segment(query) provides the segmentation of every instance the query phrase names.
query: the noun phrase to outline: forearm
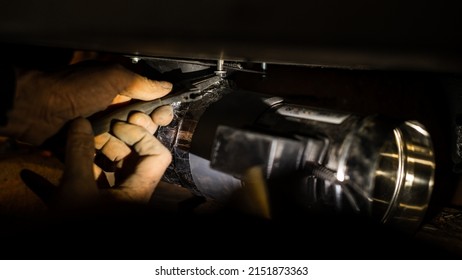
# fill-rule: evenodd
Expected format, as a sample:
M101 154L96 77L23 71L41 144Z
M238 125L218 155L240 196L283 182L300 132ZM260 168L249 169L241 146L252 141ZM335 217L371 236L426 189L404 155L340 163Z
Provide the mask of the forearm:
M19 73L18 69L46 71L52 71L61 67L69 62L72 55L72 51L63 49L42 47L4 43L0 43L2 50L0 57L0 136L9 136L16 137L19 132L17 126L12 124L14 116L10 116L14 108L17 109L15 105L15 98L18 82L17 77Z

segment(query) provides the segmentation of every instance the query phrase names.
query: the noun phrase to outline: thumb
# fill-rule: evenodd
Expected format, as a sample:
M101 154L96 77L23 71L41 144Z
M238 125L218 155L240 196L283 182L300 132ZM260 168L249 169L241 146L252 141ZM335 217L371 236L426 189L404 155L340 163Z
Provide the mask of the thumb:
M97 186L94 180L93 170L94 146L94 138L91 126L88 120L81 118L77 118L70 123L66 145L65 168L61 184L60 195L60 199L62 203L67 203L71 202L78 203L85 203L95 198L98 192Z
M123 75L118 75L118 81L124 81L124 85L123 90L118 94L129 98L137 99L147 101L152 100L163 97L171 91L173 86L170 82L164 81L158 81L149 79L145 77L132 72L128 70L124 69L123 72L125 80L121 77Z
M166 95L171 91L173 86L170 82L164 81L160 81L150 80L146 78L139 75L134 74L133 82L128 86L114 98L111 104L117 104L126 102L132 99L136 99L146 101L154 100L155 99L160 98Z

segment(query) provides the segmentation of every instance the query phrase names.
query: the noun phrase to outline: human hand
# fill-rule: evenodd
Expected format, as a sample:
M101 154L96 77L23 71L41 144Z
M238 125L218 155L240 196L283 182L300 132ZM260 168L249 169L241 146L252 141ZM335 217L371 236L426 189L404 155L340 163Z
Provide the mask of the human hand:
M97 112L105 109L112 104L124 102L134 98L142 100L150 100L161 97L170 92L172 84L168 82L149 80L118 65L85 62L69 66L58 72L51 73L32 70L16 69L16 87L14 107L8 114L8 125L0 128L0 134L13 137L21 141L36 145L42 144L45 140L53 135L67 122L78 117L87 117Z
M158 108L149 116L140 112L136 112L130 115L127 122L116 122L112 127L113 136L108 133L100 135L95 138L95 146L108 158L118 165L114 175L116 181L112 184L105 182L105 173L96 165L94 165L94 175L98 182L110 187L114 190L111 195L126 201L134 201L144 203L148 202L157 184L171 161L171 155L169 150L164 146L153 135L160 126L168 125L173 120L173 109L169 104ZM146 155L156 155L156 157L146 157Z
M79 214L88 212L92 215L96 212L110 213L122 205L132 205L147 204L164 172L171 161L171 155L168 149L159 142L153 135L153 127L151 122L146 122L147 127L127 122L119 122L114 125L113 132L126 146L131 148L131 152L119 161L130 160L129 168L123 164L120 171L122 175L115 186L108 188L100 188L94 178L94 167L93 163L94 151L93 131L89 122L83 118L78 118L70 124L66 147L65 168L59 188L57 188L31 172L23 172L22 177L27 185L53 209L65 214L70 212ZM144 114L137 116L135 120L151 118Z

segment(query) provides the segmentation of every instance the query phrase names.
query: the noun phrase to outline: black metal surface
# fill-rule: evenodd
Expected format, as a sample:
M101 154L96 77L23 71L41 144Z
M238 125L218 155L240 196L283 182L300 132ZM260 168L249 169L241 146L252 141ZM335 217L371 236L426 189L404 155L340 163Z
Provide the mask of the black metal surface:
M302 162L305 146L303 142L292 139L285 138L259 133L249 130L243 130L225 126L218 126L216 133L214 147L211 156L211 167L229 174L241 179L247 170L255 166L262 167L265 178L270 178L276 176L287 176L298 169Z
M222 81L207 90L206 97L190 103L179 103L174 105L174 119L170 124L159 128L156 135L161 142L172 152L173 158L172 162L165 172L162 180L173 184L177 184L189 189L196 195L203 196L208 193L200 190L200 182L193 178L190 154L192 138L196 131L197 125L205 110L212 104L219 100L229 92L229 86L227 81Z
M304 1L293 0L285 1L247 0L223 1L206 0L200 1L158 1L136 0L128 2L120 0L85 1L77 0L64 1L46 0L36 2L17 0L0 3L0 40L5 41L77 48L166 57L219 58L230 60L246 60L293 64L304 64L354 68L425 70L449 72L460 72L462 68L460 33L462 33L461 6L459 1L385 1L365 1L318 0Z

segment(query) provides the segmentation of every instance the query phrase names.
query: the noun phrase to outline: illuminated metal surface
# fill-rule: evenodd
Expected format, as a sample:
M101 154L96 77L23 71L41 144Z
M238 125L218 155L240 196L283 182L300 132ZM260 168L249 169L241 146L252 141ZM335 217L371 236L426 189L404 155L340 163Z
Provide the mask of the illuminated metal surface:
M380 220L385 224L411 232L419 226L426 212L433 188L435 163L431 139L429 134L422 125L416 122L407 121L395 126L385 125L379 120L372 118L366 119L357 131L351 133L344 144L345 148L339 162L340 177L345 175L345 180L352 185L360 186L365 192L369 201L364 204L363 209L372 216ZM384 127L380 131L373 132L363 128L368 127ZM377 148L377 152L369 152Z

